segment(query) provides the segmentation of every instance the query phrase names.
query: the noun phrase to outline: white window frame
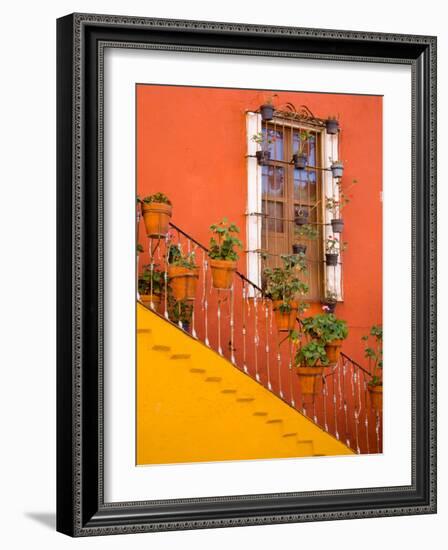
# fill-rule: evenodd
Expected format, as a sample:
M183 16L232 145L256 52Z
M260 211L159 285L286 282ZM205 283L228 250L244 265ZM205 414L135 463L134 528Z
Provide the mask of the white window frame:
M251 138L262 131L262 119L259 113L248 111L246 115L247 145L247 201L246 212L247 252L247 275L249 280L261 288L261 258L259 252L262 248L261 238L262 218L262 168L259 164L255 155L259 147ZM337 201L339 197L339 188L335 183L330 170L322 170L322 201L325 223L322 235L322 245L325 254L325 239L332 234L331 222L332 214L325 206L327 197L334 197ZM335 294L338 302L343 302L342 252L339 256L340 263L335 267L325 265L324 271L325 285L325 298L330 291ZM338 143L339 135L329 135L323 128L322 133L322 148L321 165L329 168L331 163L338 160ZM307 127L305 122L299 126ZM282 125L285 121L279 121Z

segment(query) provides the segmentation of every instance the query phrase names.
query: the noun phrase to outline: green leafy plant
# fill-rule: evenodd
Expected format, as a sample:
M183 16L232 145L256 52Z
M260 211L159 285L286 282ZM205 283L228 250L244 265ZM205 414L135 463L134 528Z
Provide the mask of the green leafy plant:
M157 264L154 264L152 270L150 264L144 266L142 272L138 278L138 288L139 294L144 295L150 294L159 295L161 294L163 289L165 280L164 273L157 268Z
M138 243L137 242L136 249L137 254L145 252L144 251L144 249L142 244Z
M318 232L317 228L310 224L305 224L299 226L295 225L294 228L294 232L295 236L301 239L315 240L318 236Z
M369 383L370 386L382 386L383 349L383 332L381 324L372 326L368 335L364 335L361 339L366 343L365 351L365 356L369 361L370 370L372 374L372 379Z
M238 261L238 254L236 248L242 249L243 246L241 240L236 236L240 231L237 225L228 221L227 218L223 218L221 222L211 225L210 229L214 235L210 240L209 250L208 254L211 259L219 260L234 261Z
M343 251L347 249L348 243L346 242L340 242L340 240L336 237L332 235L330 235L326 238L325 243L326 254L338 254Z
M191 321L193 312L194 305L192 301L186 300L180 300L178 301L169 293L167 303L167 307L169 319L176 324L180 322L183 323L188 323Z
M306 130L301 130L299 133L299 138L298 147L296 153L296 154L301 155L305 153L305 149L308 143L310 143L314 141L314 136L310 131Z
M267 150L269 147L269 145L273 144L276 140L275 136L272 130L268 130L265 132L257 132L259 133L253 135L251 139L256 143L259 145L262 150Z
M183 254L179 246L171 244L169 248L168 253L168 263L171 265L192 269L196 268L195 255L195 251L185 254Z
M303 331L312 338L317 340L324 345L335 340L342 340L347 338L348 334L348 330L346 322L343 320L337 319L335 315L330 313L323 313L311 317L303 318L302 323Z
M154 194L149 196L144 197L141 202L145 203L146 204L157 203L161 203L170 205L172 204L169 198L164 194L160 192L158 192ZM138 200L140 200L139 197Z
M307 267L306 259L303 254L296 254L292 255L281 255L283 267L265 268L263 272L263 276L265 283L265 294L273 300L281 300L280 311L287 314L291 309L291 303L297 295L305 295L309 289L308 285L301 280L299 275L305 272Z
M313 367L319 364L324 366L328 364L328 359L325 350L324 346L321 342L314 340L309 342L298 348L295 357L295 366L304 366Z
M348 190L358 183L357 179L353 179L351 185L345 187L342 181L337 182L338 190L338 200L334 197L326 197L325 206L326 204L326 209L332 212L334 217L337 217L345 207L351 200L351 196L348 195Z

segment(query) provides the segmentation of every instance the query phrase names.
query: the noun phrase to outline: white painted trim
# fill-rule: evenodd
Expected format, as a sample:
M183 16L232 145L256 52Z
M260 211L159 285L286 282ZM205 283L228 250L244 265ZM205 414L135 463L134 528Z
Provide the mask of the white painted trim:
M261 262L260 255L257 251L261 250L261 216L256 214L261 214L262 210L261 195L262 168L258 164L255 154L258 149L257 143L252 140L252 137L262 131L261 118L260 114L252 112L248 112L246 118L247 140L247 180L248 184L247 191L246 225L247 229L247 273L248 279L257 285L261 287ZM252 286L249 290L251 296L253 291Z
M329 236L333 234L331 226L332 212L326 208L326 198L329 197L339 201L339 188L333 176L331 171L322 171L322 186L323 216L322 218L325 222L323 234L323 252L325 255L325 239ZM339 257L339 262L337 266L328 266L325 264L324 268L325 284L324 295L327 296L328 291L335 293L338 301L343 301L342 259L342 252ZM339 160L338 153L338 148L339 134L334 135L330 135L323 131L321 166L329 167L332 162Z

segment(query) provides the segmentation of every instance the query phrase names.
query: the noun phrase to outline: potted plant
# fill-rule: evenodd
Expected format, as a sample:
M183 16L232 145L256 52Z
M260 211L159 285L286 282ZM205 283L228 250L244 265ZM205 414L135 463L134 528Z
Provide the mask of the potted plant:
M327 289L325 297L323 301L322 302L322 309L327 313L334 313L337 303L337 295L334 291Z
M340 252L345 250L348 247L346 242L341 243L338 238L330 235L325 239L326 255L326 262L327 266L338 266L338 260Z
M322 379L324 366L328 365L328 359L323 344L316 340L312 340L307 343L299 347L295 356L295 361L296 373L299 378L302 395L315 395L318 391L319 387L319 383Z
M383 384L382 379L383 355L382 343L383 341L383 333L381 324L372 326L369 334L362 337L362 341L366 342L365 356L369 361L369 369L372 374L372 378L368 384L368 389L372 408L377 411L381 411L382 409ZM369 345L369 340L373 340L372 345Z
M303 224L305 225L294 226L294 234L298 240L314 240L318 237L318 232L316 228L312 225L308 224ZM306 254L307 245L301 242L297 242L292 245L294 255L295 254Z
M263 278L265 282L265 295L273 300L273 307L277 328L279 332L289 332L293 330L299 312L303 310L302 305L297 300L298 295L305 295L308 291L308 285L300 279L299 274L306 271L306 261L301 253L298 255L282 255L281 258L283 264L282 267L265 268L263 272Z
M178 325L181 325L182 329L188 332L189 331L193 313L194 303L190 300L176 300L173 295L169 292L167 303L168 316L170 321Z
M297 152L293 154L293 163L295 168L301 170L305 169L307 165L308 156L305 150L307 144L313 141L314 137L311 132L302 129L299 133L299 142Z
M145 197L142 201L142 213L144 220L146 231L148 237L157 238L165 237L169 229L169 222L172 215L172 205L167 196L159 192Z
M233 223L229 223L226 217L221 222L211 225L210 229L214 235L210 240L210 244L208 254L210 259L210 263L213 286L217 289L226 290L231 289L233 282L233 277L237 267L238 255L235 248L242 249L242 243L236 236L240 231L238 227Z
M186 300L194 300L196 292L198 279L198 268L195 263L195 253L191 252L185 255L181 253L181 249L175 245L170 245L168 253L168 266L167 271L172 295L177 301Z
M273 103L272 98L269 98L267 101L260 106L260 112L262 120L263 121L269 121L273 119L275 109Z
M348 334L347 323L343 320L337 319L335 315L331 313L323 313L302 320L302 325L304 332L320 342L324 347L328 360L328 364L334 364L338 361L343 340L347 338Z
M339 122L336 116L329 116L325 121L325 125L327 134L334 135L338 133L339 129Z
M164 284L164 273L158 269L156 264L149 264L145 266L144 265L142 273L138 276L138 291L140 296L140 300L145 307L152 309L157 310L161 302L161 296Z
M144 252L144 249L142 245L143 244L137 243L136 248L136 252L138 256L139 254Z
M342 177L343 176L344 166L342 161L333 161L331 164L330 168L333 176L333 178L337 179Z
M309 213L308 209L303 207L300 207L295 210L294 222L296 226L301 226L307 224L308 224Z
M333 233L342 233L344 226L344 221L341 217L342 209L350 202L350 198L347 194L347 189L344 189L341 182L339 180L338 185L338 200L334 197L326 197L326 206L327 210L331 211L333 217L331 220L332 229ZM357 180L353 179L352 184L348 188L348 189L357 183Z
M256 151L256 157L259 165L267 165L271 157L271 153L268 147L275 142L275 138L270 130L264 132L260 132L252 136L252 140L260 146L260 149Z

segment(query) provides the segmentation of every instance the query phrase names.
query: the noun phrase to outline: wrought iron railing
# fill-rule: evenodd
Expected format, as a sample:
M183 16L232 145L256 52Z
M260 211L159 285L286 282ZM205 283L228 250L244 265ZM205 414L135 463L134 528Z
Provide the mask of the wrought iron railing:
M162 275L162 287L161 298L149 304L151 308L194 338L201 341L295 409L358 453L377 453L382 451L382 414L371 406L368 389L371 374L342 352L336 364L325 369L314 395L304 395L295 373L294 362L294 349L287 333L279 333L275 324L272 302L257 285L253 283L243 274L236 271L231 290L220 290L213 288L207 248L171 222L169 234L165 238L149 239L139 263L139 270L145 262L151 270L158 270ZM170 245L175 245L184 253L195 252L198 279L195 299L182 304L170 302L168 271L168 250Z

